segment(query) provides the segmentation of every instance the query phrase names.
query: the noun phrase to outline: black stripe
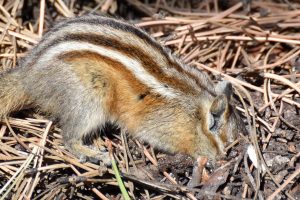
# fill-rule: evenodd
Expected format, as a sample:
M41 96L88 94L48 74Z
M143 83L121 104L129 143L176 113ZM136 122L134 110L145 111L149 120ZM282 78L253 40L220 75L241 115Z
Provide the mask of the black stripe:
M154 40L146 33L140 29L129 24L121 22L111 18L96 16L85 16L83 17L71 18L57 25L44 36L40 43L41 48L37 47L33 50L29 59L31 62L27 64L32 67L46 51L51 47L53 48L60 43L69 41L86 42L96 45L116 50L130 57L140 60L148 72L156 77L160 80L165 80L168 84L176 86L172 88L180 88L181 92L195 94L195 90L187 84L184 84L182 80L175 80L174 77L167 78L160 66L160 63L156 63L148 54L145 50L140 49L133 45L124 44L118 40L100 35L88 33L76 33L76 25L81 23L99 26L108 26L118 30L124 31L126 33L131 33L135 36L138 36L142 40L146 41L152 47L154 51L157 51L165 57L167 62L167 67L174 68L181 74L187 74L188 77L194 80L199 87L204 89L212 95L215 96L214 91L212 91L205 85L203 85L202 81L192 73L185 71L179 63L169 57L169 56L161 45ZM58 35L57 32L67 27L66 26L74 27L74 33L66 35ZM48 40L49 36L53 35L57 34L52 40ZM172 81L169 79L172 78Z

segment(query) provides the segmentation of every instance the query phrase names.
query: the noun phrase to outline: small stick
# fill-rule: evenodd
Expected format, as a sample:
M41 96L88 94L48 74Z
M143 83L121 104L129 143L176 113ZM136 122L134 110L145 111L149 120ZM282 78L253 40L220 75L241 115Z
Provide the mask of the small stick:
M275 190L275 192L268 197L267 200L273 200L277 195L278 194L289 184L292 180L300 174L300 168L299 166L297 170L296 168L296 170L286 181Z
M43 32L44 19L45 15L44 17L45 13L45 0L41 0L40 3L40 10L39 21L39 25L38 34L41 39Z

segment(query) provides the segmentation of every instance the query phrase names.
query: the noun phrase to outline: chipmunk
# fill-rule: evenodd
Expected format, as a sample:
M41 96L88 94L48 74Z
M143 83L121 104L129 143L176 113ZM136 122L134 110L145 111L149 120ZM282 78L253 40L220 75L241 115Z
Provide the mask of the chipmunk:
M241 126L239 117L230 102L232 94L232 87L230 83L224 81L214 85L207 75L195 67L185 65L180 61L145 32L138 28L121 20L100 16L85 16L68 19L59 23L51 29L15 68L0 75L0 117L6 116L13 111L17 111L28 105L35 105L59 120L63 135L64 143L69 150L77 156L96 157L100 155L98 151L83 144L82 138L87 136L96 129L103 127L107 121L127 130L130 136L141 139L156 148L171 153L181 153L196 157L200 155L212 158L224 152L224 145L234 140Z

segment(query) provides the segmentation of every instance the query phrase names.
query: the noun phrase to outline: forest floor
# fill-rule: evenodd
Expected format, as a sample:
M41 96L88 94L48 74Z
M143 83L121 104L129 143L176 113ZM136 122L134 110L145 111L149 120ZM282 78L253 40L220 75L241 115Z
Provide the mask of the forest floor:
M213 165L204 161L200 166L201 179L197 187L192 188L187 186L192 176L193 160L185 155L171 155L158 151L136 139L130 138L123 132L111 126L102 131L102 137L113 147L108 146L115 159L127 192L132 199L292 199L300 199L300 58L300 2L289 0L253 0L250 6L239 1L195 0L188 1L172 0L128 0L124 1L108 0L64 0L47 0L7 1L0 1L0 71L6 71L15 67L19 59L25 56L27 51L34 46L42 35L57 22L64 18L89 14L106 14L122 18L144 29L163 45L167 47L185 63L206 72L214 81L227 80L234 85L236 106L246 125L247 132L241 133L237 140L227 149L227 158L218 161ZM109 167L88 162L82 163L66 149L63 144L60 127L37 110L31 109L15 113L8 118L1 121L0 128L0 199L123 199L114 171Z

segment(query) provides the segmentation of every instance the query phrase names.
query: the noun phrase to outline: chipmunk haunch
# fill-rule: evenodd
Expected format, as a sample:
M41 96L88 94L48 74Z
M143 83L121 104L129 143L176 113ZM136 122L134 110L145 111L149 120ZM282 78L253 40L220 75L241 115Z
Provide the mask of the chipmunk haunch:
M96 151L87 147L82 144L82 138L89 135L95 129L103 127L106 122L113 123L127 130L129 135L140 139L152 145L156 148L172 153L185 153L195 157L201 155L213 158L219 153L223 153L225 144L232 141L241 127L240 120L230 102L232 91L231 83L224 82L214 85L207 75L196 68L182 63L146 33L140 29L123 21L101 16L84 16L68 19L59 23L46 33L39 43L19 63L15 69L2 73L0 77L0 117L29 105L38 106L44 111L58 118L66 146L76 155L94 157L98 155Z

